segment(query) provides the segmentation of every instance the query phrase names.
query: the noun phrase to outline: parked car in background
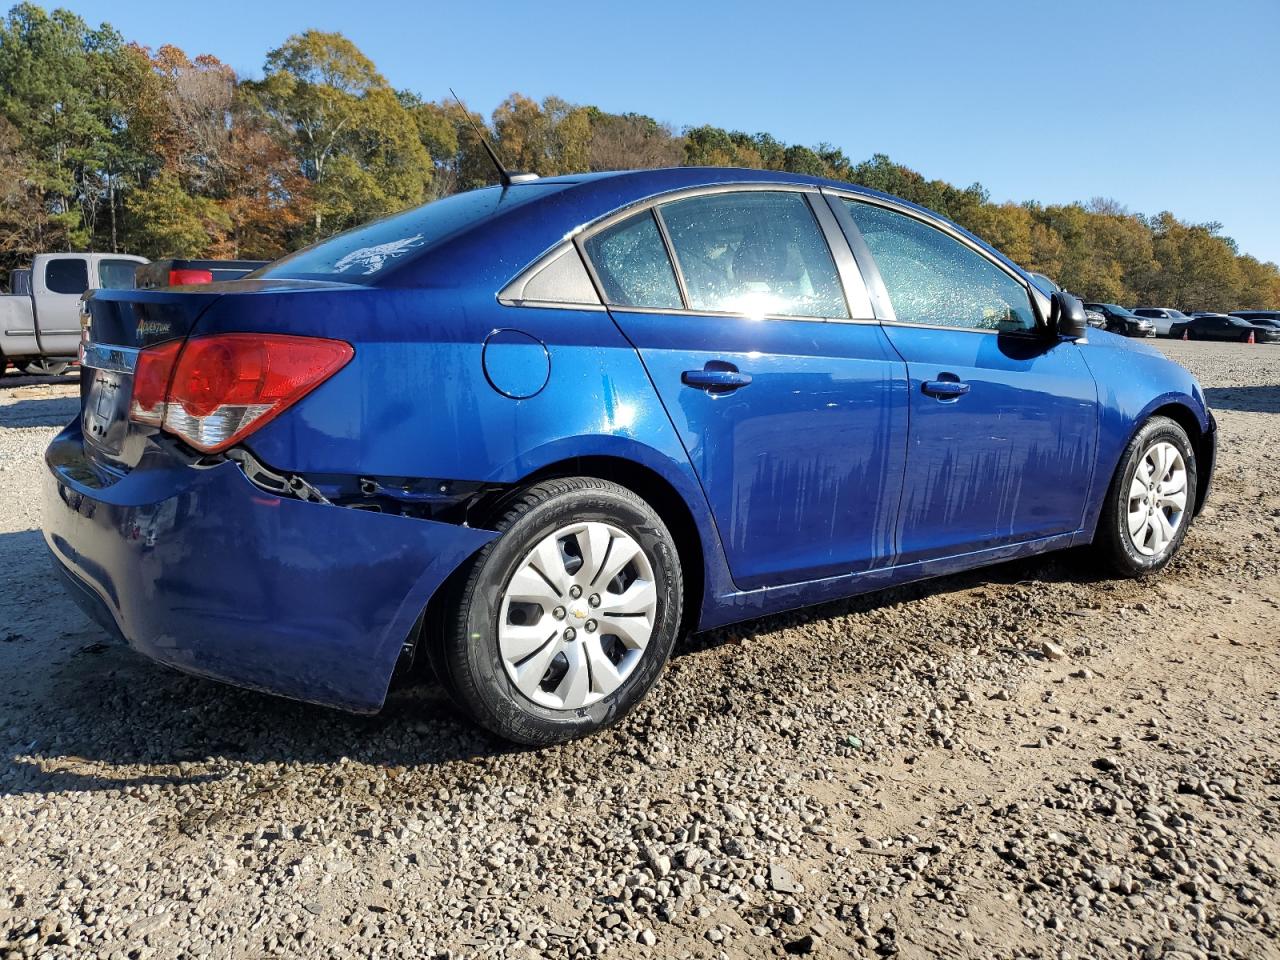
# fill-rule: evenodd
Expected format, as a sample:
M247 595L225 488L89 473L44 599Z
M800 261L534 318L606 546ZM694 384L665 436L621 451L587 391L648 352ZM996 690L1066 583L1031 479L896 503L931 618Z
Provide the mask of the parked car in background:
M1085 311L1087 325L1097 329L1106 329L1106 318L1101 312L1091 309L1086 306Z
M1186 321L1190 318L1180 310L1170 308L1148 307L1136 307L1132 312L1137 316L1151 319L1155 326L1157 336L1168 336L1173 323Z
M1103 316L1105 330L1131 337L1148 337L1155 336L1156 330L1154 321L1148 318L1137 316L1125 308L1114 304L1093 302L1083 304L1087 310L1094 310Z
M1239 317L1223 314L1206 313L1196 315L1184 322L1175 323L1171 328L1170 337L1181 338L1185 332L1187 339L1247 342L1252 334L1255 342L1262 343L1280 342L1280 330L1252 323Z
M1237 317L1251 323L1276 329L1280 329L1280 311L1262 310L1247 310L1245 311L1233 311L1228 315Z
M11 293L0 297L0 374L9 362L31 374L60 374L75 360L80 340L80 300L85 291L101 289L133 289L135 271L146 259L125 254L59 253L37 255L30 269L15 271L10 276Z
M164 287L206 283L238 279L266 265L268 261L247 260L165 259L150 262L138 268L135 285L140 289L151 289Z
M1011 558L1089 544L1106 569L1137 578L1166 566L1207 497L1217 433L1195 377L1155 351L1099 330L1088 337L1079 300L1059 291L1047 296L1016 265L959 227L916 205L844 183L774 171L689 167L517 181L451 196L318 243L231 285L94 292L84 356L82 413L46 450L44 537L71 594L101 623L147 656L201 675L355 711L379 710L397 662L424 652L453 699L479 722L511 740L538 745L584 735L623 718L658 679L678 635Z

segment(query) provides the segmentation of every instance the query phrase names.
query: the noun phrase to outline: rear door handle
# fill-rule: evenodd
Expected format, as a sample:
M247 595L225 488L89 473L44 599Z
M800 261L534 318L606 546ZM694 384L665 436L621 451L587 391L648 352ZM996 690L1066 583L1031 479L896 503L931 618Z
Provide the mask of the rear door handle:
M704 369L683 371L681 379L684 384L714 392L728 392L749 385L752 381L752 376L748 373L741 372L731 365L712 361Z
M922 389L924 393L942 399L955 399L966 394L970 391L970 385L955 379L937 379L923 382Z

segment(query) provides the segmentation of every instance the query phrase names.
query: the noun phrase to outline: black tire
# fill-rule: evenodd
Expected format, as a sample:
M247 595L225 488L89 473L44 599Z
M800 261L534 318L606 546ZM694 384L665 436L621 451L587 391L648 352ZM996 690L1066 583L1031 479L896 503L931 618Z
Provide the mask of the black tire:
M1131 578L1140 578L1158 571L1168 564L1183 542L1193 518L1198 488L1198 475L1194 449L1184 429L1174 421L1162 416L1154 416L1145 422L1127 445L1108 491L1093 543L1093 548L1100 561L1116 575ZM1152 556L1141 553L1134 544L1128 529L1129 490L1143 458L1148 450L1159 441L1166 441L1174 445L1182 456L1187 476L1187 498L1181 521L1168 544L1159 554Z
M679 629L683 597L681 568L674 541L662 520L643 499L621 486L589 476L548 480L527 488L511 503L494 527L502 535L485 547L455 579L443 609L441 628L430 655L438 677L454 702L488 730L517 743L539 747L584 736L620 721L653 686L666 664ZM641 546L653 570L658 599L652 634L632 672L614 692L595 702L576 709L551 709L524 696L508 675L498 644L498 619L506 587L531 550L543 539L568 524L592 520L606 522L629 534Z

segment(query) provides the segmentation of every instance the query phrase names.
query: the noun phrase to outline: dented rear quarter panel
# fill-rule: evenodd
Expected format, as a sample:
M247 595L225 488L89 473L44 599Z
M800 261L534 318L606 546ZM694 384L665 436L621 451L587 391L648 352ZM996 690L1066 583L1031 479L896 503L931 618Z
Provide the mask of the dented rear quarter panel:
M485 296L458 289L368 288L222 300L202 316L198 333L267 329L345 339L355 347L355 357L346 367L295 406L247 438L245 445L274 470L303 474L354 474L514 484L551 466L586 457L606 457L647 467L668 483L688 506L701 542L706 600L733 589L717 534L691 464L637 354L604 311L506 307ZM543 344L549 369L545 385L532 396L516 399L497 390L484 364L484 340L499 330L517 330Z

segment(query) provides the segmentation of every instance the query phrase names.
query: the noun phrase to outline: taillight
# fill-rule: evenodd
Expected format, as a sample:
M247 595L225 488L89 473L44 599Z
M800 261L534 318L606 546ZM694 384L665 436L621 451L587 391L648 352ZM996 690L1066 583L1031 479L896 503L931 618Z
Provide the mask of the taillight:
M353 348L343 341L291 335L235 333L206 336L149 347L138 354L130 416L135 421L160 426L203 452L223 450L273 418L344 366L353 356Z
M167 392L175 362L183 346L183 340L174 340L139 351L135 368L130 409L130 420L160 427L163 422Z
M213 275L210 270L196 269L174 268L169 271L169 286L177 286L191 284L204 284L213 282Z

